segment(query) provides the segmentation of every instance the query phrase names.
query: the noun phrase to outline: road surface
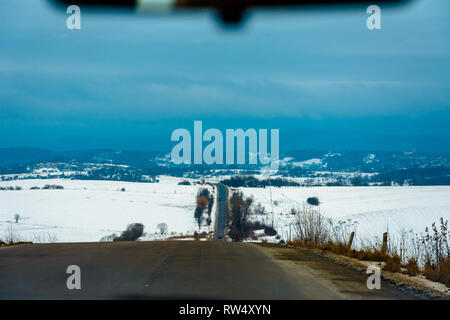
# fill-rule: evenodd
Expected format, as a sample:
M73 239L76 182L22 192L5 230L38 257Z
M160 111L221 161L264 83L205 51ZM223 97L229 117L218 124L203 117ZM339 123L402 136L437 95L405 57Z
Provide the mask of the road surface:
M383 281L381 290L367 290L366 285L367 275L333 263L306 250L293 249L244 243L233 243L209 241L161 241L159 242L136 242L33 244L0 248L0 299L368 299L408 299L414 298ZM68 265L78 265L81 269L81 290L70 290L65 286L68 276L66 272Z
M216 184L218 190L217 209L216 224L215 222L214 241L224 241L225 230L226 218L226 212L225 212L227 197L228 196L227 187L221 183Z

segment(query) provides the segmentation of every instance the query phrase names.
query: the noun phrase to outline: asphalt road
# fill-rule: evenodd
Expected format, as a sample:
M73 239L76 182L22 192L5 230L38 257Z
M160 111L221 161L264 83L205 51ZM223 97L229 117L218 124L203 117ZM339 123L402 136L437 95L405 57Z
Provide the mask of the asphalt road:
M0 248L0 299L368 299L407 299L414 298L383 281L381 290L370 291L366 287L367 275L330 262L307 251L252 244L208 241L162 241L156 242L73 243L69 244L34 244ZM78 265L81 269L81 290L69 290L66 286L67 277L66 270L69 265Z
M224 241L225 228L226 220L226 215L225 210L227 198L227 188L224 184L220 183L216 184L218 191L218 199L217 204L218 202L214 236L214 240L217 241Z

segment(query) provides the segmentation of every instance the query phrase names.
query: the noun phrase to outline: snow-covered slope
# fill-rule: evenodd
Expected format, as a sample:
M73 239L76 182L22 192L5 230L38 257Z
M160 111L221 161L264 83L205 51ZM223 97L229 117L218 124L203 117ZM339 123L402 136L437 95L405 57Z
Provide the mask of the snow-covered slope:
M58 241L98 241L104 236L123 231L129 223L137 222L145 224L145 232L151 234L155 232L157 224L164 222L168 224L170 232L189 234L198 229L194 218L195 200L199 185L186 186L177 184L182 179L162 176L159 183L137 183L112 181L64 180L53 179L8 181L0 182L0 187L13 186L21 186L24 190L10 191L0 191L0 239L4 238L10 227L21 239L36 241L54 238ZM302 207L308 197L318 197L321 203L320 208L322 213L337 220L357 221L356 228L358 239L380 237L387 228L392 235L398 234L400 229L412 229L416 232L423 232L424 228L441 217L450 220L450 186L419 187L415 186L397 187L292 187L272 188L272 194L275 226L284 239L288 239L291 208ZM269 188L241 188L246 196L254 195L255 203L261 202L269 213L271 209ZM47 184L64 185L64 190L29 190L34 186L42 187ZM15 213L21 216L19 223L13 223ZM266 222L272 222L270 213L266 218ZM145 239L155 238L151 235Z
M160 177L160 183L138 183L109 181L59 180L55 179L43 180L22 180L0 182L0 186L21 186L24 190L14 191L0 191L0 239L5 236L11 226L22 239L29 240L44 239L49 236L56 237L56 241L99 241L101 237L123 231L129 223L139 222L144 224L146 233L155 233L157 224L164 222L168 224L169 232L184 233L191 233L197 229L194 219L195 199L199 186L191 186L177 185L180 179L169 177ZM64 185L64 190L29 190L34 186L42 187L46 184ZM21 220L17 224L13 223L15 214L20 214Z
M292 217L289 213L292 208L302 207L308 197L318 197L321 203L320 208L321 212L327 216L340 220L357 221L356 230L360 238L372 239L376 237L380 238L383 232L388 230L394 237L403 227L406 231L412 229L418 233L424 232L425 226L431 226L431 222L437 222L440 217L450 220L450 186L403 186L399 187L316 187L306 188L292 187L272 188L272 195L275 226L286 239ZM256 203L261 202L269 213L271 209L269 188L240 188L246 196L253 195Z

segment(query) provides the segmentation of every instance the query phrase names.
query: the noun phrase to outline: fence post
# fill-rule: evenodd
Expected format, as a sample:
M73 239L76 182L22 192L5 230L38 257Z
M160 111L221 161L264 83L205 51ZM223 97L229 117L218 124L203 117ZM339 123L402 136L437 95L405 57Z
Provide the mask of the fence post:
M352 245L354 237L355 232L351 232L350 237L348 244L348 248L350 249Z
M387 249L387 242L388 236L388 232L384 232L383 234L383 238L382 249L381 248L382 253L386 253Z

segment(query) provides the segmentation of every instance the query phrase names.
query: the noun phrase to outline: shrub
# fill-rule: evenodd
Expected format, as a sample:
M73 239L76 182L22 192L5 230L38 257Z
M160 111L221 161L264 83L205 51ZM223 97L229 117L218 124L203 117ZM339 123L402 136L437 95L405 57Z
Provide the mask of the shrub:
M401 258L397 255L392 255L394 256L390 257L382 269L384 271L397 272L401 272Z
M420 273L417 262L415 258L411 258L408 261L407 265L406 263L407 273L410 276L415 276L419 274Z
M194 218L196 219L199 229L202 224L202 223L205 218L203 215L204 212L208 213L207 214L206 221L207 225L211 225L211 219L210 217L214 201L214 197L213 196L208 189L209 188L200 188L197 194L196 201L196 208L194 214Z
M326 243L330 238L329 222L319 209L310 206L304 205L302 209L297 210L294 219L294 232L295 238L305 245L319 247Z
M422 242L424 249L425 253L425 257L426 263L433 265L433 264L437 264L441 261L446 258L450 258L450 250L449 245L450 233L448 230L448 220L445 221L441 216L440 221L440 225L435 224L437 223L432 223L432 233L430 233L428 227L425 230L425 234L422 238Z
M202 220L203 209L200 207L196 207L195 211L194 212L194 217L198 224L199 229L200 228Z
M37 190L41 189L37 186L34 186L30 187L30 190Z
M245 233L242 231L232 226L228 234L232 240L238 242L244 240L246 237Z
M330 241L328 241L325 245L320 248L321 249L333 252L333 253L343 255L350 255L350 251L347 245L341 243L337 243L337 244Z
M314 206L318 206L320 203L319 199L316 197L311 197L307 198L307 203Z
M437 265L432 265L428 263L425 265L424 272L425 277L430 280L434 281L438 281L450 286L450 258L448 258L443 260Z
M191 183L189 181L185 180L181 181L177 184L180 185L191 185Z
M20 234L18 234L12 224L9 224L9 225L4 235L4 239L3 239L7 244L11 244L18 243L22 242L23 240Z
M230 230L230 237L235 241L240 241L250 236L253 229L253 224L249 220L252 210L253 198L249 197L244 197L243 192L235 192L230 199L230 207L229 218L231 223Z
M259 203L254 207L253 212L256 215L264 215L266 214L265 207Z
M135 241L140 237L142 236L144 228L144 225L140 223L135 223L128 225L126 230L122 232L122 234L118 237L114 238L113 241Z
M167 233L168 231L168 225L165 223L161 223L157 225L157 228L160 234L162 235Z
M265 224L264 224L259 221L254 221L256 222L252 222L252 230L261 230L265 228Z
M265 226L264 229L264 233L268 236L273 236L277 235L277 231L273 228L269 226Z
M353 253L354 257L359 260L368 261L387 262L390 258L390 257L386 252L382 252L382 251L375 248L371 249L365 249L359 250Z
M64 187L60 185L51 185L47 184L43 186L42 189L47 190L56 190L56 189L60 190L64 189Z
M201 196L197 198L197 207L202 209L203 210L207 208L208 204L208 200L205 196Z

